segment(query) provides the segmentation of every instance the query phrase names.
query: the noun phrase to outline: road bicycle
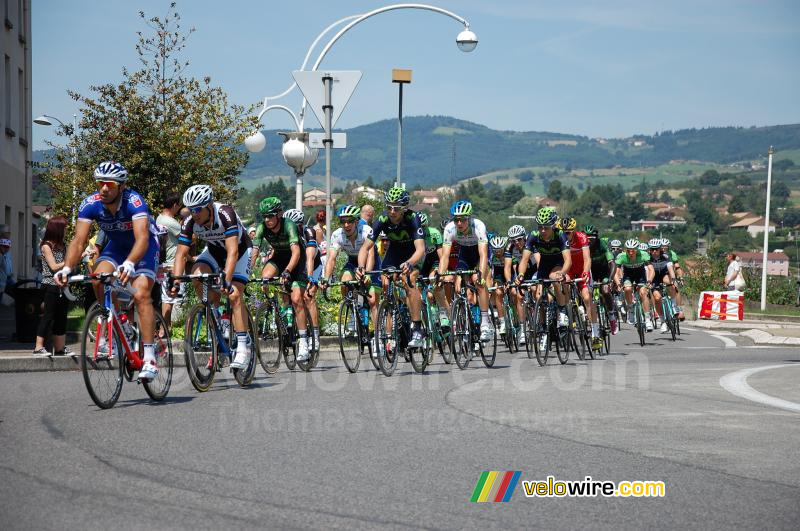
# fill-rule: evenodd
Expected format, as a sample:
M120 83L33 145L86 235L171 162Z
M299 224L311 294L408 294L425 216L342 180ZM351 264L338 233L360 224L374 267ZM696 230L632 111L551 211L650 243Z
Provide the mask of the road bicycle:
M591 345L591 330L589 320L589 311L585 306L579 290L577 280L564 280L570 289L570 298L566 308L569 322L566 334L563 341L567 351L574 350L581 361L585 360L588 355L593 361L594 357L594 351Z
M119 313L116 309L113 300L116 294L125 293L131 296L137 291L131 286L120 284L117 272L71 276L68 282L86 284L94 282L102 282L104 293L103 304L93 304L87 313L81 336L80 363L83 379L89 394L95 404L102 409L113 408L120 395L124 379L133 381L137 372L143 367L144 359L140 348L138 316L134 317L135 310L131 300ZM167 395L172 382L173 360L172 345L168 326L160 314L154 311L155 326L154 345L158 373L154 379L140 381L151 400L162 401Z
M521 329L520 319L517 313L517 308L515 303L512 299L509 292L510 285L506 287L503 297L503 304L505 309L505 313L504 317L506 332L503 337L503 341L510 352L514 353L520 350L518 342L518 334Z
M473 274L477 274L480 282L480 272L476 270L456 270L446 272L441 276L455 276L460 277L459 290L455 293L451 306L451 338L450 345L453 356L459 369L465 369L473 357L479 354L485 366L492 367L496 359L497 343L496 324L490 312L493 330L492 338L486 345L480 340L481 330L481 313L478 306L469 302L468 291L477 297L477 288L470 282L470 278Z
M606 281L594 283L592 295L593 303L598 313L598 321L601 337L603 341L603 348L600 353L610 354L611 334L610 317L606 307L602 292L602 287L612 284L612 280L604 280ZM619 319L617 316L617 322L619 327Z
M267 279L251 279L247 283L254 283L266 287L266 298L255 303L255 324L257 340L261 354L259 359L263 369L269 374L274 374L278 368L282 356L288 369L293 370L297 367L306 372L310 371L317 364L319 357L319 346L316 338L311 330L311 320L310 313L306 307L305 312L308 333L306 339L310 357L305 361L298 361L296 355L300 339L292 306L288 305L284 307L282 299L290 293L285 290L279 276Z
M557 325L557 318L560 311L551 285L564 281L547 279L525 280L518 285L526 290L525 299L525 323L526 345L529 357L534 354L540 366L546 366L552 346L555 346L557 356L562 365L568 362L569 353L566 349ZM542 292L537 299L533 292L535 286L541 286Z
M349 372L354 373L358 370L361 358L365 354L369 355L376 369L379 369L377 358L372 356L372 347L369 328L370 323L369 308L367 302L367 289L366 284L357 280L349 280L329 284L323 292L323 296L326 301L330 301L327 291L330 287L343 286L348 288L345 293L338 312L338 339L340 352L344 365Z
M184 335L184 352L187 370L192 384L198 392L204 392L210 389L218 373L233 360L236 352L238 339L229 317L223 320L222 316L231 316L230 300L226 297L223 306L209 299L209 292L220 288L221 273L197 273L175 276L169 275L166 281L197 282L202 286L200 301L191 308L187 314ZM231 370L237 383L243 387L250 385L254 379L258 354L258 342L254 340L256 336L254 322L245 305L247 325L247 343L249 351L249 362L246 368Z
M634 315L634 326L636 329L641 347L646 345L645 337L646 329L645 314L639 290L643 287L648 288L648 296L650 296L649 291L649 284L643 283L637 283L632 286L633 296L633 303L627 310Z
M450 338L450 327L442 327L440 320L440 309L433 295L433 290L437 281L430 278L420 277L418 281L421 291L423 305L422 310L429 325L429 331L433 343L436 347L446 364L451 364L452 360L452 353L449 346Z
M431 361L433 340L429 331L430 326L426 312L421 312L421 327L424 340L422 347L408 347L411 336L411 321L408 307L404 301L406 294L399 277L403 272L399 269L391 267L371 272L365 274L379 273L388 280L384 293L383 299L379 307L375 329L377 354L378 361L381 372L387 377L392 375L396 369L398 358L402 356L409 361L416 372L422 373Z
M660 301L662 314L662 321L666 324L671 336L672 341L676 341L676 336L678 332L679 325L679 321L677 318L672 298L669 293L669 287L673 285L672 283L662 283L660 291L662 296Z

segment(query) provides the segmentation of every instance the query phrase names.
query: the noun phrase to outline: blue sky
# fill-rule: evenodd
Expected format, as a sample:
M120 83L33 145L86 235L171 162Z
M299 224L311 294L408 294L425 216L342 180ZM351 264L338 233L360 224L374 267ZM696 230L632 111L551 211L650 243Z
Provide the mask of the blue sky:
M799 123L800 115L800 2L730 0L565 2L509 0L431 0L431 4L453 11L469 20L480 41L475 52L461 53L453 42L461 26L452 19L429 12L406 10L381 14L356 26L337 42L321 65L329 69L362 70L364 75L336 128L346 128L397 115L397 88L391 82L391 68L412 68L414 82L404 90L404 115L447 114L498 129L548 131L611 137L694 127ZM185 27L196 27L185 52L192 76L210 76L237 104L257 103L288 88L311 42L327 25L343 17L366 12L391 3L372 1L183 0L177 3ZM35 0L32 7L33 59L33 115L47 113L69 122L79 106L66 95L67 88L88 95L90 85L119 81L123 67L138 68L135 32L146 28L137 14L140 9L151 15L165 15L169 0ZM266 128L291 128L289 115L268 112L263 122ZM43 149L45 140L55 138L52 128L34 125L34 149ZM299 91L277 102L299 109ZM318 126L311 115L306 124Z

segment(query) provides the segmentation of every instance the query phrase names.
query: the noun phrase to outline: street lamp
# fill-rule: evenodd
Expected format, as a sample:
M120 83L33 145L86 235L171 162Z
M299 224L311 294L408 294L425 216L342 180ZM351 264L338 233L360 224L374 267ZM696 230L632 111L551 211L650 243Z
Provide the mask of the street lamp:
M76 147L74 144L74 138L77 132L77 114L73 114L73 123L71 129L62 121L56 117L45 114L43 114L33 120L33 123L45 126L50 126L54 125L53 121L57 122L64 132L66 136L70 137L71 141L69 143L70 152L73 165L72 194L73 199L72 220L74 224L77 207L74 203L77 192L76 187L75 170L75 166L77 162L77 156Z

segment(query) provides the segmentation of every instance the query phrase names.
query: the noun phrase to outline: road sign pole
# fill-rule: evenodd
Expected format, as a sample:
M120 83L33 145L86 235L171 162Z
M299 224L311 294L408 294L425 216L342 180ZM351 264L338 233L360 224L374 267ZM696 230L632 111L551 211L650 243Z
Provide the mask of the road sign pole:
M326 241L329 245L331 237L332 211L331 163L332 145L333 141L332 132L332 114L333 108L331 102L331 98L333 77L328 73L322 77L324 88L324 106L323 104L325 137L323 141L325 147L326 163Z

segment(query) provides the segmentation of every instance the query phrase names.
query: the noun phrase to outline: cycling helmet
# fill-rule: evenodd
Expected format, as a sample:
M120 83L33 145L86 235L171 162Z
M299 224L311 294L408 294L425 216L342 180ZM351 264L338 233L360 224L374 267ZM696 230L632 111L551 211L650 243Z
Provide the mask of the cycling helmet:
M399 187L392 187L389 191L385 192L384 197L386 205L401 206L408 206L410 199L408 192L404 189Z
M649 249L649 247L647 243L643 242L641 242L638 247L640 251L648 251Z
M281 201L279 198L272 196L274 197L267 197L262 200L259 205L259 210L261 215L265 216L268 214L274 214L282 210L283 206Z
M123 184L127 181L128 172L122 164L111 161L103 162L98 165L94 172L94 179L97 181L111 181Z
M584 233L591 237L595 237L595 238L599 236L599 232L597 228L593 225L591 224L587 224L584 228Z
M512 225L508 230L507 234L510 239L526 238L527 234L526 229L521 225Z
M622 243L621 241L617 239L614 239L610 241L609 244L612 248L620 248L622 247Z
M536 220L537 224L541 226L553 226L556 222L558 218L557 214L554 208L550 207L545 207L540 209L537 213Z
M296 224L303 224L305 219L305 215L301 210L295 209L289 209L284 212L282 216L284 218L290 219L292 221Z
M662 240L658 238L654 238L648 241L649 250L650 249L657 249L661 247L662 245Z
M421 226L426 228L429 224L429 219L427 214L423 212L417 212L417 216Z
M193 185L186 190L183 196L183 203L188 209L205 206L209 204L213 201L213 193L212 189L209 185L201 184L199 185Z
M625 248L628 249L638 249L639 247L639 240L635 238L632 238L625 241Z
M576 230L577 225L577 221L573 218L567 216L560 219L557 225L557 229L558 228L565 231L572 231Z
M669 239L665 238L664 237L661 241L661 245L664 246L669 247L671 243Z
M467 200L459 200L452 204L450 210L450 214L455 217L456 216L471 216L473 212L473 207L471 202Z
M358 205L347 204L340 207L337 211L336 216L339 218L346 217L359 218L361 209Z
M508 242L508 237L502 236L495 236L490 239L489 243L493 249L504 249Z
M440 226L442 231L444 230L447 225L451 220L450 218L445 218L441 221Z

